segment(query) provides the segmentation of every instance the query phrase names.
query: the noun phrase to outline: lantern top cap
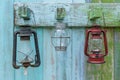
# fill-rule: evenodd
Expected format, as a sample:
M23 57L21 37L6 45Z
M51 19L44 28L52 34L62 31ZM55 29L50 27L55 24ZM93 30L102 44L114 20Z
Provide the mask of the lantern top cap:
M65 29L67 25L67 24L62 22L59 22L55 23L55 28L58 29Z
M100 25L94 24L93 27L102 27Z

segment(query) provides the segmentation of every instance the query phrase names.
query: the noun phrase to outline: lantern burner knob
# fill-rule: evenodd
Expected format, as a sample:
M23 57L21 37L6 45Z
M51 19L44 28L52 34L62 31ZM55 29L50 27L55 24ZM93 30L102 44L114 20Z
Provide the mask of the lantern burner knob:
M22 65L26 68L30 66L32 64L29 64L33 62L33 60L29 60L28 56L27 55L23 61L21 61Z

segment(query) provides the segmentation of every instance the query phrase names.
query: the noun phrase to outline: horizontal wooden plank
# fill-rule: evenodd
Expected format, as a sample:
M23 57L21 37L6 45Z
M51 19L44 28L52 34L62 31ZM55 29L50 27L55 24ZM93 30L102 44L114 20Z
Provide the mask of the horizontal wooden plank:
M68 26L81 27L86 27L91 26L91 24L89 20L88 21L88 17L92 17L90 16L88 16L88 12L93 12L90 14L95 13L91 16L94 17L99 16L102 18L100 19L98 24L102 25L104 27L119 27L120 23L120 18L119 20L120 14L120 4L118 3L106 3L102 4L98 3L16 3L14 4L15 14L15 25L19 25L18 26L27 24L28 25L35 26L35 22L36 22L36 26L43 27L54 26L54 25L56 22L55 16L56 14L56 8L59 7L64 7L66 10L67 15L66 16L64 22L68 23ZM19 17L18 12L18 8L24 4L26 4L34 13L35 17L35 21L34 22L33 14L31 14L31 19L29 21L25 21L21 18ZM99 12L104 15L100 16L97 12L98 11L94 12L92 11L96 8L100 8L103 9Z

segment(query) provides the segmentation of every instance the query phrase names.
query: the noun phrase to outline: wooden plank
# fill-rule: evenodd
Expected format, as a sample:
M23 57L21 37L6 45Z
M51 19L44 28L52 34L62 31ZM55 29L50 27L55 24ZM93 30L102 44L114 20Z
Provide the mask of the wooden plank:
M105 80L103 79L108 80L114 80L114 62L113 47L113 35L114 37L113 33L113 29L111 28L107 28L106 31L107 29L107 34L108 48L109 53L108 56L105 57L105 59L106 63L102 64L93 64L87 63L86 67L87 65L87 71L86 72L87 74L86 75L87 79L85 80Z
M119 41L120 37L119 38L120 30L120 29L116 28L115 30L114 28L114 73L115 71L114 76L114 80L120 80L120 78L118 74L120 74L120 69L119 71L120 67L119 64L120 66L119 62L120 62L119 54L120 50L119 52L120 39ZM120 3L120 0L115 0L116 3Z
M104 3L114 3L116 1L114 0L101 0L103 4Z
M86 70L85 66L86 68L85 64L85 60L84 51L83 53L84 49L84 41L85 37L84 33L84 29L80 28L81 29L77 28L74 28L76 29L72 29L72 80L86 80L85 77L85 68Z
M24 3L33 2L43 2L45 0L16 0L13 2L26 2Z
M71 54L72 52L71 52L71 49L72 49L71 44L72 44L71 40L70 40L70 44L67 46L68 48L67 48L67 51L56 51L56 61L57 63L56 63L56 72L57 72L56 75L57 78L56 78L57 80L72 80L72 77L71 74L72 74L71 64L72 65L71 61L73 60L71 58L72 57L72 54ZM71 30L69 30L70 34L71 34ZM70 38L71 39L72 37ZM71 36L71 35L70 35Z
M55 16L56 12L56 8L59 7L64 7L66 10L67 15L66 16L64 21L69 24L68 25L68 26L77 27L86 27L91 26L90 21L88 23L88 11L92 10L92 9L101 7L104 14L104 17L105 18L100 21L101 22L100 25L104 27L119 27L120 23L119 21L120 11L119 12L120 4L118 3L113 3L115 4L111 3L112 4L108 3L101 4L97 3L93 4L94 3L74 3L72 4L68 3L62 4L64 3L26 3L30 9L34 12L36 21L36 26L39 27L49 27L54 26L54 24L56 21ZM22 25L26 23L18 16L18 7L24 4L25 3L15 3L15 14L16 12L15 19L15 24L18 25ZM35 25L33 21L33 16L31 16L31 20L26 24L30 25L35 26ZM97 13L93 13L96 14L97 16ZM101 16L102 17L103 19L103 16Z
M0 76L2 80L15 80L14 77L14 70L12 66L12 55L11 57L12 53L12 50L13 46L12 48L13 39L12 41L13 37L13 7L12 3L13 5L13 0L9 1L11 0L3 0L5 1L0 1L0 10L1 8L0 15L0 30L1 28L0 35L0 53L1 51L0 56L0 62L1 60L0 65Z
M64 63L65 61L65 68L66 80L72 80L72 75L71 77L72 73L72 65L71 67L72 63L72 43L73 45L72 40L72 29L69 29L70 35L70 42L68 46L67 45L67 50L65 54L64 61L65 59Z
M72 0L43 0L43 3L72 3Z
M40 66L36 68L32 68L28 69L28 73L29 77L28 75L27 80L43 80L43 66L44 68L43 61L43 57L44 59L43 54L43 29L41 28L36 28L35 31L36 29L38 40L39 50L40 52L41 64Z
M84 45L83 47L85 39L85 33L84 35L85 31L85 28L72 28L72 80L86 80L85 77L86 68L85 63L86 65L85 60L85 56L83 50L84 52ZM75 0L74 0L76 4L77 3L80 2L81 3L85 3L85 0L82 1L78 0L79 1Z
M116 3L120 3L120 0L115 0Z
M51 36L53 29L44 29L44 36L47 36L45 37L44 38L44 48L45 48L43 52L44 56L44 61L43 59L44 65L44 69L43 67L44 73L44 80L49 80L47 79L52 80L57 80L55 79L60 80L65 80L63 79L67 80L71 80L71 66L70 68L71 64L71 46L69 45L67 52L58 51L57 53L57 50L56 52L54 47L51 43Z
M113 29L108 29L107 27L106 31L107 29L107 37L108 43L109 49L108 47L109 54L107 55L110 55L105 58L106 62L105 64L98 64L100 65L96 64L87 64L88 68L87 66L87 73L86 71L87 75L86 73L87 79L85 80L105 80L103 79L108 80L114 80L114 63L113 48L113 35L114 37L113 33ZM90 1L94 3L95 2L99 3L103 2L107 2L108 0L95 0ZM109 0L109 1L109 2L113 2L113 0ZM110 19L110 16L109 17Z
M43 71L44 69L44 74L43 79L45 80L49 80L47 79L52 80L71 80L71 67L69 66L71 66L70 62L71 64L71 54L70 56L71 52L69 51L68 50L69 54L66 53L68 52L56 52L54 47L51 43L51 36L53 29L44 29L44 46L45 44L44 48L47 48L43 50L44 54L44 67ZM60 3L58 2L62 3L61 2L67 3L65 2L70 2L71 0L62 1L62 0L61 1L57 0L58 1L54 0L54 1L52 0L51 0L50 4L52 2ZM54 16L50 15L48 15L52 17ZM47 2L49 1L45 1L43 2ZM50 17L49 19L51 19ZM69 49L71 49L70 47Z
M114 29L115 34L114 32L114 51L115 49L114 54L114 61L115 59L114 64L115 73L114 77L115 75L115 80L120 80L119 73L120 75L120 62L119 64L120 60L119 56L120 48L119 50L120 46L119 47L120 43L120 39L119 35L120 33L120 29L116 28L117 29Z
M85 0L72 0L72 3L85 3Z
M66 58L66 54L68 53L64 52L58 51L60 52L56 52L56 59L57 63L56 70L57 74L56 72L56 79L59 80L66 80L66 63L65 65L66 61L64 60L68 60Z
M44 44L43 49L44 49L43 52L43 67L44 65L43 69L44 73L43 71L44 76L43 74L43 80L49 80L47 79L52 80L56 80L57 76L56 78L56 72L57 74L56 69L56 62L57 64L56 59L56 55L55 50L52 44L51 43L51 31L53 30L49 29L44 29L43 32L44 32L43 35L44 36L43 41L44 41L43 46Z
M92 1L90 0L84 0L87 2L85 3L90 3Z
M93 0L90 2L95 3L112 3L116 1L114 0Z
M38 29L34 29L37 33L39 45L40 54L41 58L41 63L40 67L36 68L31 68L30 66L27 70L28 74L26 75L24 75L24 68L22 68L15 70L15 76L14 74L15 80L17 79L18 80L43 80L43 50L42 52L43 48L42 50L43 46L43 32L42 28L36 28ZM26 2L24 3L29 2L42 2L42 0L28 0L30 1L26 0L15 0L15 2ZM22 50L27 51L25 49L28 49L29 47L28 43L23 43L25 44L23 45L24 44L21 44L22 47L20 47ZM23 48L24 47L26 48L23 49ZM16 30L15 28L14 30ZM26 45L25 47L24 45Z

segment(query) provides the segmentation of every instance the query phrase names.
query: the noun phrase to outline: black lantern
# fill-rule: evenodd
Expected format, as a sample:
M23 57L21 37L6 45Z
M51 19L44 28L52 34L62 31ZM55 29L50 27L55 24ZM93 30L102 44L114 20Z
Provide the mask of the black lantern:
M13 48L13 66L16 70L17 69L21 67L25 67L26 68L30 66L33 67L38 67L40 64L41 63L40 58L38 44L37 33L35 31L31 30L29 26L24 26L23 28L19 30L14 32ZM35 47L32 49L36 49L34 50L29 50L29 52L26 52L28 50L24 48L24 46L26 42L30 44L29 46L30 48L33 44L33 42ZM22 45L23 45L22 50L20 50L22 51L18 50L19 44ZM25 42L20 44L21 43L18 42ZM23 52L24 50L25 52Z

